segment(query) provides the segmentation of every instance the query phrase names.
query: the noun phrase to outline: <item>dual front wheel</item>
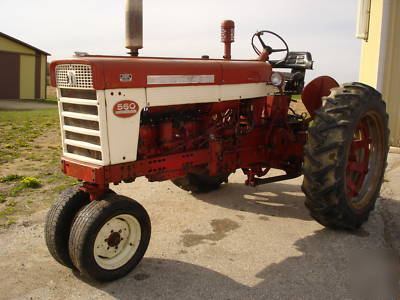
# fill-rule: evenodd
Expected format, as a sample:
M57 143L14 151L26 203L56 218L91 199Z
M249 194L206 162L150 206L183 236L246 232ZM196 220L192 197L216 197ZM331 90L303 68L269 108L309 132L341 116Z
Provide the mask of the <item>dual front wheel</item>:
M79 186L74 186L62 192L60 196L54 203L48 213L45 225L45 233L46 243L50 253L59 263L65 266L78 269L81 273L90 278L101 281L109 281L123 277L133 269L142 259L147 249L150 240L151 230L150 219L145 209L137 202L129 198L110 191L100 201L90 201L89 194L81 190ZM174 184L186 190L194 192L205 192L217 189L221 183L227 180L227 176L209 176L201 174L189 174L188 176L174 180Z
M77 269L83 274L95 280L108 281L122 277L128 273L138 264L145 254L150 240L151 230L150 219L145 209L138 203L130 198L112 193L107 193L102 200L89 202L88 195L77 187L73 187L62 194L50 210L47 217L45 228L46 243L51 254L57 261L66 266Z

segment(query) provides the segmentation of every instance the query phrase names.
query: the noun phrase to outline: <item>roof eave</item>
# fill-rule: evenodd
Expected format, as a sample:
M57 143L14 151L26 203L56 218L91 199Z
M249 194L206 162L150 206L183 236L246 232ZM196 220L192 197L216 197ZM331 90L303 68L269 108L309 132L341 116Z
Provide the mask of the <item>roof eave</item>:
M40 53L45 55L48 56L52 55L44 51L26 43L8 35L2 32L0 32L0 36L2 36L13 41L31 49L40 52Z

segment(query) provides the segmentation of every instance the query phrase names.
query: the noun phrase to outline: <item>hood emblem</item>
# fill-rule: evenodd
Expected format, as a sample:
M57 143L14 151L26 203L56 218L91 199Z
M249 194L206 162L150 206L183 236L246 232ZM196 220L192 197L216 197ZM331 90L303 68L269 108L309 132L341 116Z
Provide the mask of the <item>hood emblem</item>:
M71 86L75 86L77 83L76 74L75 70L68 70L67 73L67 84Z

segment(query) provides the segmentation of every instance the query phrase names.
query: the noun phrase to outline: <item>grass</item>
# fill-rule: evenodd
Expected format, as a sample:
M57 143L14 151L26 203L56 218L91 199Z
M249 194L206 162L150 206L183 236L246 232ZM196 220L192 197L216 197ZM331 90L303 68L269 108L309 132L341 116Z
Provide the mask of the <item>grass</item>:
M18 180L23 178L24 177L16 174L11 174L3 177L0 177L0 183L13 181Z
M2 111L0 115L0 162L1 164L9 162L21 157L22 153L27 153L33 148L35 139L44 134L45 134L49 127L56 127L58 123L58 116L56 108L51 110L33 111Z
M301 100L301 95L299 94L295 95L292 95L292 99L295 100Z
M10 183L19 179L16 183L9 185L6 192L0 194L0 203L5 203L9 198L9 200L6 204L6 206L10 206L14 207L17 203L10 199L19 196L24 190L29 189L36 189L41 188L42 184L38 178L32 177L24 176L13 174L0 178L4 181L1 182L6 182Z
M7 226L9 226L16 223L16 220L12 218L9 218L7 222Z
M7 227L17 222L19 217L30 214L42 209L47 209L60 192L66 188L77 183L76 179L65 176L61 171L59 166L61 153L59 124L57 108L48 110L28 111L0 111L0 227Z
M2 203L6 202L8 195L8 193L0 193L0 203Z

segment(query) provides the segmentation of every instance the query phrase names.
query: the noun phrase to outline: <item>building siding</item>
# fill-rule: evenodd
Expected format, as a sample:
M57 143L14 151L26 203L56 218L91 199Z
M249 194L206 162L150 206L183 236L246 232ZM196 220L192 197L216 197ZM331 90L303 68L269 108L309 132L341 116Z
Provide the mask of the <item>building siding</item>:
M360 81L371 86L375 88L377 87L378 79L378 71L380 52L381 33L382 27L383 3L384 0L371 0L370 20L369 25L369 32L367 41L362 41L361 53L360 74Z
M11 70L15 67L17 71L13 73L18 72L18 79L12 79L15 84L8 83L4 83L0 92L0 98L8 98L12 95L15 95L10 98L30 99L40 98L42 99L46 98L46 88L47 80L46 76L47 70L47 53L33 47L21 41L15 40L11 37L3 36L4 34L0 33L0 58L7 59L8 56L13 55L18 59L12 65L8 64L5 70L0 74L4 77L10 79L12 74L7 75L14 70ZM13 92L13 89L17 85L17 92Z
M47 81L47 56L45 55L41 55L41 79L40 77L41 83L40 98L44 99L47 98L46 91Z
M0 50L2 51L6 51L10 52L19 53L30 54L35 55L35 51L34 50L19 44L13 41L9 40L4 37L0 36Z
M382 92L387 103L387 107L390 116L389 121L389 126L391 130L391 137L390 135L391 144L395 146L400 146L400 71L400 16L400 1L395 0L391 1L390 14L388 28L388 44L386 50L384 71L383 90Z
M23 99L35 99L35 56L25 55L20 55L20 98Z
M399 82L400 74L400 34L400 1L396 0L371 0L371 5L368 40L362 42L360 68L360 81L378 89L382 94L387 106L387 111L389 115L390 145L400 147L400 86Z

